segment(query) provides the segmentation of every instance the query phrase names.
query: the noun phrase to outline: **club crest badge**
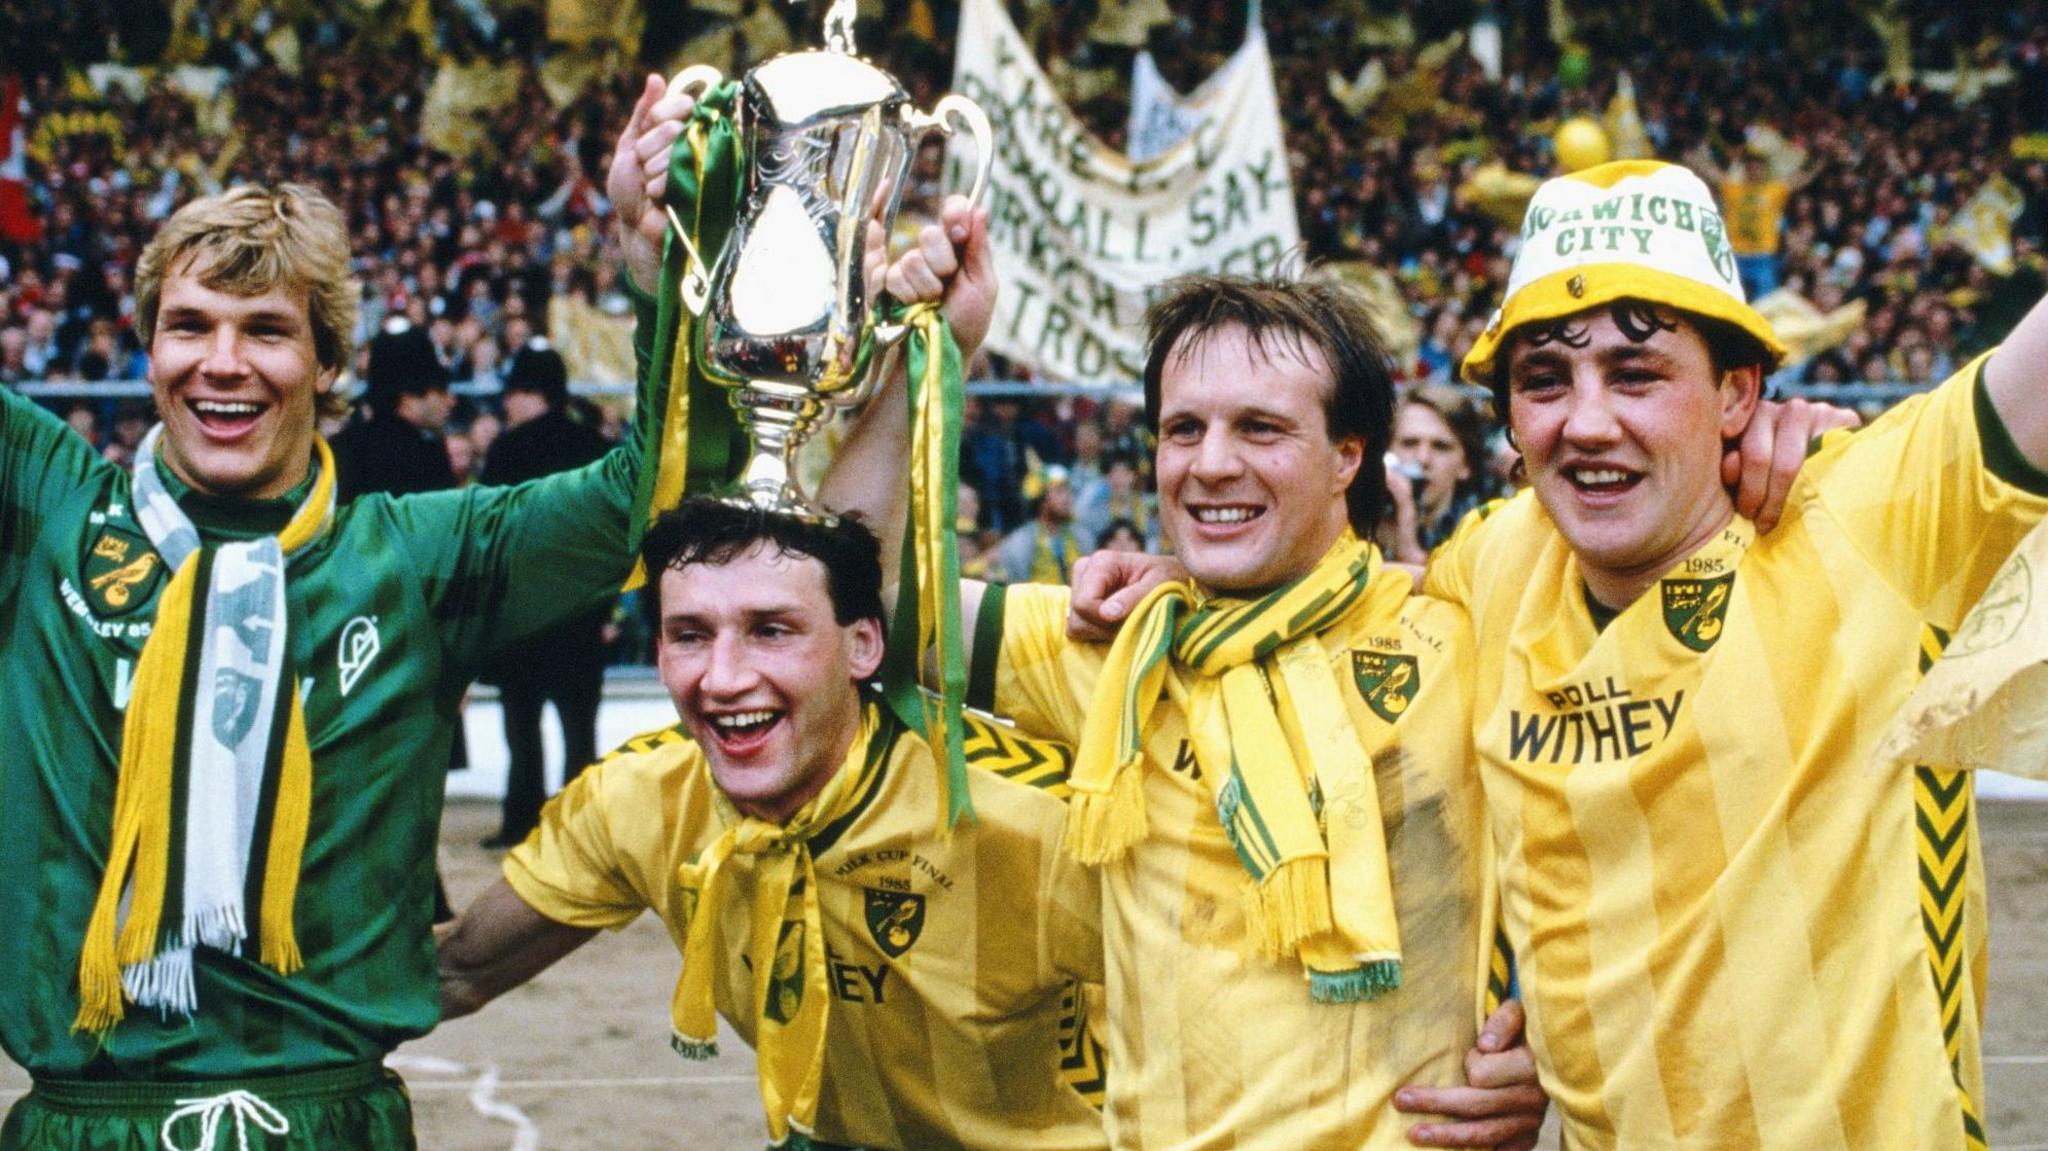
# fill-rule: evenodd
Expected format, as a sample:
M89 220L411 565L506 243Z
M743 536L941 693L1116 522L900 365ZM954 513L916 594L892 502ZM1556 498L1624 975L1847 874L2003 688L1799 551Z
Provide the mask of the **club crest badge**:
M153 602L156 591L165 578L164 566L160 557L142 536L108 523L94 536L85 556L83 576L91 608L102 618L121 616Z
M260 700L261 683L252 677L229 668L219 668L216 674L213 697L212 731L215 738L224 748L236 748L248 737L254 726Z
M1419 663L1415 656L1374 651L1353 650L1352 658L1355 683L1362 698L1375 713L1390 723L1398 722L1412 703L1419 688Z
M1668 579L1661 582L1663 616L1668 629L1678 641L1696 652L1705 652L1713 646L1722 632L1735 576L1731 574L1708 580Z
M877 945L889 958L900 958L919 938L926 919L926 901L923 895L865 888L865 920Z

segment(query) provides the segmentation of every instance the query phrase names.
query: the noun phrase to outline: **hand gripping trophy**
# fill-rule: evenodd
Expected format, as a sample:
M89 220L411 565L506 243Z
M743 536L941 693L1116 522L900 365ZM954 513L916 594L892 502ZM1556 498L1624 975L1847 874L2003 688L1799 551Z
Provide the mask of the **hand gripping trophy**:
M991 133L985 114L964 96L945 95L930 113L918 112L898 79L854 53L854 0L835 0L825 20L825 49L780 54L745 73L732 100L732 117L745 172L738 217L708 273L683 221L669 211L688 260L680 290L684 304L698 321L691 350L707 379L732 391L731 400L753 445L740 481L741 497L767 510L818 517L791 473L796 450L815 430L829 405L850 406L866 399L881 376L875 351L891 347L906 335L906 325L881 322L863 275L864 233L870 219L888 229L896 214L902 185L917 145L932 131L951 135L955 118L975 136L980 167L971 196L979 201L991 162ZM700 65L679 72L669 87L700 94L721 84L718 70Z

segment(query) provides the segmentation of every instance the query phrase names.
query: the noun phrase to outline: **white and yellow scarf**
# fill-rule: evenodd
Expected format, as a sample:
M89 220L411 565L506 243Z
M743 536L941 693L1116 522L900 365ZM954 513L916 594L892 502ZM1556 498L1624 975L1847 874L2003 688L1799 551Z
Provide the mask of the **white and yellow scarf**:
M108 861L79 960L81 1005L73 1029L104 1033L124 1017L123 993L138 1004L188 1016L198 1008L191 949L199 944L239 955L248 937L247 902L257 904L256 934L261 962L286 975L302 965L291 921L310 809L311 761L301 699L294 685L288 639L287 558L321 537L331 524L336 495L332 453L316 436L317 469L312 492L279 535L217 546L206 545L157 472L158 425L138 448L131 496L138 521L174 575L164 591L140 658L124 726Z
M1317 636L1355 616L1388 614L1407 593L1395 580L1372 585L1378 554L1347 531L1310 573L1256 601L1202 599L1186 583L1163 584L1140 603L1108 654L1092 701L1071 780L1070 837L1076 858L1093 865L1117 860L1147 835L1142 779L1143 733L1172 666L1186 678L1188 730L1199 761L1221 780L1216 797L1218 816L1250 877L1243 904L1253 942L1267 955L1299 957L1309 975L1311 998L1323 1003L1373 999L1401 985L1401 951L1384 835L1370 758L1352 723ZM1349 818L1323 819L1329 803L1342 803Z
M721 964L733 961L742 948L752 957L752 988L758 1080L773 1146L788 1151L809 1147L821 1091L829 997L825 950L817 881L809 839L845 818L872 792L899 728L878 705L868 704L842 767L812 801L781 825L738 813L721 795L714 800L726 830L694 861L678 868L678 883L696 894L686 933L683 969L672 1001L673 1048L687 1059L708 1059L716 1054L716 1013L713 988ZM734 855L755 856L749 938L741 942L720 938L722 903L733 897L728 862Z

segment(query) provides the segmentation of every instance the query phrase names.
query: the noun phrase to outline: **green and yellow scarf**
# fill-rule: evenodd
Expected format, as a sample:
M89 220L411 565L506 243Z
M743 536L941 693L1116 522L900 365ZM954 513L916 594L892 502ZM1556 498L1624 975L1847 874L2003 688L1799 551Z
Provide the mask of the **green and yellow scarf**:
M240 543L206 545L155 471L159 424L139 447L131 498L143 529L174 574L164 591L140 658L125 719L108 862L84 939L79 971L81 1004L73 1028L102 1034L123 1019L125 998L188 1016L198 1007L191 949L201 945L241 954L247 941L247 905L255 904L259 961L285 975L302 966L292 920L311 801L311 761L303 709L289 655L286 561L326 532L335 508L334 458L324 440L314 438L317 461L313 490L279 535ZM263 796L254 811L241 811L237 795Z
M1374 999L1401 984L1401 951L1383 828L1370 759L1357 733L1317 636L1359 615L1388 615L1408 593L1397 580L1373 582L1378 553L1347 531L1309 574L1255 601L1203 598L1184 582L1162 585L1142 600L1108 654L1093 698L1071 780L1070 837L1076 858L1095 865L1117 860L1148 834L1143 795L1143 732L1163 693L1169 668L1180 672L1187 687L1187 726L1198 761L1219 780L1217 814L1249 876L1243 907L1253 942L1266 955L1298 957L1309 975L1311 998L1323 1003ZM1347 818L1323 818L1331 804L1341 804Z

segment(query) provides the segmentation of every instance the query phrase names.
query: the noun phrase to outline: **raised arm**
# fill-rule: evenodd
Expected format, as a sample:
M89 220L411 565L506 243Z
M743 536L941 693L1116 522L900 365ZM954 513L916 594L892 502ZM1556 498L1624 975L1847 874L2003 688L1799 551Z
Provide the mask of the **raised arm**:
M911 454L908 408L903 392L907 385L899 358L883 386L851 427L820 486L819 500L832 511L860 516L881 540L886 605L894 606L907 497L905 473ZM988 236L986 211L972 208L963 196L947 197L939 223L922 228L913 247L886 268L888 294L905 303L940 301L965 363L970 362L987 333L993 313L997 288ZM971 644L984 585L978 581L962 580L962 619L964 635Z
M663 79L650 73L625 128L615 146L605 188L613 207L617 233L632 282L643 292L655 291L660 274L662 245L668 222L661 202L666 191L671 149L696 105L690 96L680 93L668 94Z
M436 929L441 1007L443 1020L469 1015L500 995L524 983L588 941L598 930L566 925L547 918L524 901L502 877L455 920Z
M2044 387L2043 375L2048 375L2048 298L2037 303L2020 322L1985 366L1984 384L1988 397L2020 453L2037 470L2048 471L2048 387Z

